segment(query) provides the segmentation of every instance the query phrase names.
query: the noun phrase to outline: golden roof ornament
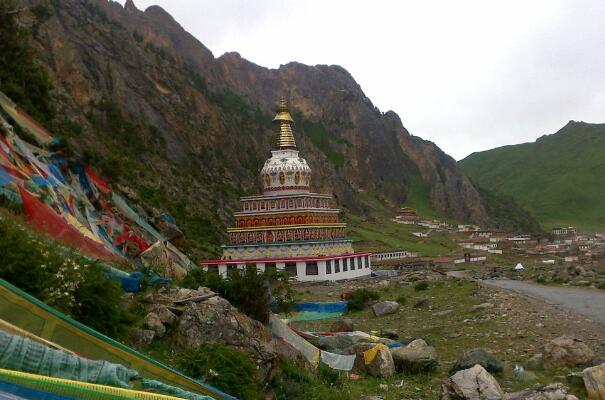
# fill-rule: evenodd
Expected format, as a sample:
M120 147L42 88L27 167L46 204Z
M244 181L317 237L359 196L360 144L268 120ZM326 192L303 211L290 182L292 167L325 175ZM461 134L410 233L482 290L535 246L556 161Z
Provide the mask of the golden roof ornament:
M277 113L273 120L273 122L279 123L279 144L280 150L291 150L296 148L296 144L294 138L291 125L294 121L291 116L285 99L282 95L279 101L279 104Z

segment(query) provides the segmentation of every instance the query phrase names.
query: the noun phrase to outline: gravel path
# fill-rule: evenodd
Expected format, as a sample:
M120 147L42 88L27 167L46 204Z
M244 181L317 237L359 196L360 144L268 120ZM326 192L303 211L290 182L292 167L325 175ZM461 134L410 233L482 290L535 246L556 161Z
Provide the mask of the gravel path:
M572 287L548 286L521 281L511 280L503 279L505 280L482 280L481 283L503 289L509 290L538 299L542 300L555 305L563 307L593 320L605 323L605 291L595 289Z

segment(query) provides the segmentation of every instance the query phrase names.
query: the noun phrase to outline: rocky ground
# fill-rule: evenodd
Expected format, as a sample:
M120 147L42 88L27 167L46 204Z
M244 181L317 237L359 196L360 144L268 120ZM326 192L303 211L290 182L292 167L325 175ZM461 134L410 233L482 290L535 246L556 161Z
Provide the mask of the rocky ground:
M542 370L537 354L545 353L544 345L561 336L573 338L572 345L585 346L591 351L591 363L600 362L605 354L605 326L543 302L514 293L446 276L441 269L402 271L400 276L388 278L370 278L342 283L300 284L295 287L301 299L316 301L337 300L341 292L363 287L379 291L382 301L396 301L402 305L393 313L377 317L370 308L348 314L356 330L377 334L384 330L394 331L405 344L420 337L437 352L438 364L435 371L411 374L398 372L386 378L361 375L359 380L348 383L345 388L353 398L376 395L384 399L441 399L441 386L451 375L450 371L464 351L481 348L492 354L495 359L502 362L502 371L494 375L504 392L510 393L535 386L560 383L570 387L570 392L579 398L587 398L582 382L568 374L582 371L584 365L565 366L558 364ZM292 325L304 331L328 331L334 320L309 322L296 322ZM414 290L417 281L429 282L427 290ZM526 396L513 398L532 398L526 391ZM567 398L554 396L544 398ZM559 389L551 388L554 394Z
M483 265L478 264L469 266L465 265L465 269L469 268L472 272L469 277L476 279L498 279L502 278L520 280L529 280L543 284L548 284L605 288L605 264L601 263L585 264L543 264L538 260L529 260L523 263L524 270L515 270L513 266Z

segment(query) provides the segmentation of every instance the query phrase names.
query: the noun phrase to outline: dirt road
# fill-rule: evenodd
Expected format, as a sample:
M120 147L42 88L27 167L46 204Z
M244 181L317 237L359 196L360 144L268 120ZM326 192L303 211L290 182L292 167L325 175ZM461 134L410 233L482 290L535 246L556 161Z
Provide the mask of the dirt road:
M484 280L480 283L487 285L509 290L559 306L599 322L605 323L605 291L595 289L572 287L548 286L521 281L511 280Z

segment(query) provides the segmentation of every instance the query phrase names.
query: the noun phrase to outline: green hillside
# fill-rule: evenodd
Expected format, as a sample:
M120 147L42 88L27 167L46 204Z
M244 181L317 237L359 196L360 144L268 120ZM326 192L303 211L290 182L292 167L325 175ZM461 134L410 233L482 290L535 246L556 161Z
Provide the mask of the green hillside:
M483 152L474 153L458 163L476 184L498 193L511 196L534 215L545 228L573 225L585 230L605 230L605 124L593 124L571 121L555 134L541 137L536 142L502 147Z

